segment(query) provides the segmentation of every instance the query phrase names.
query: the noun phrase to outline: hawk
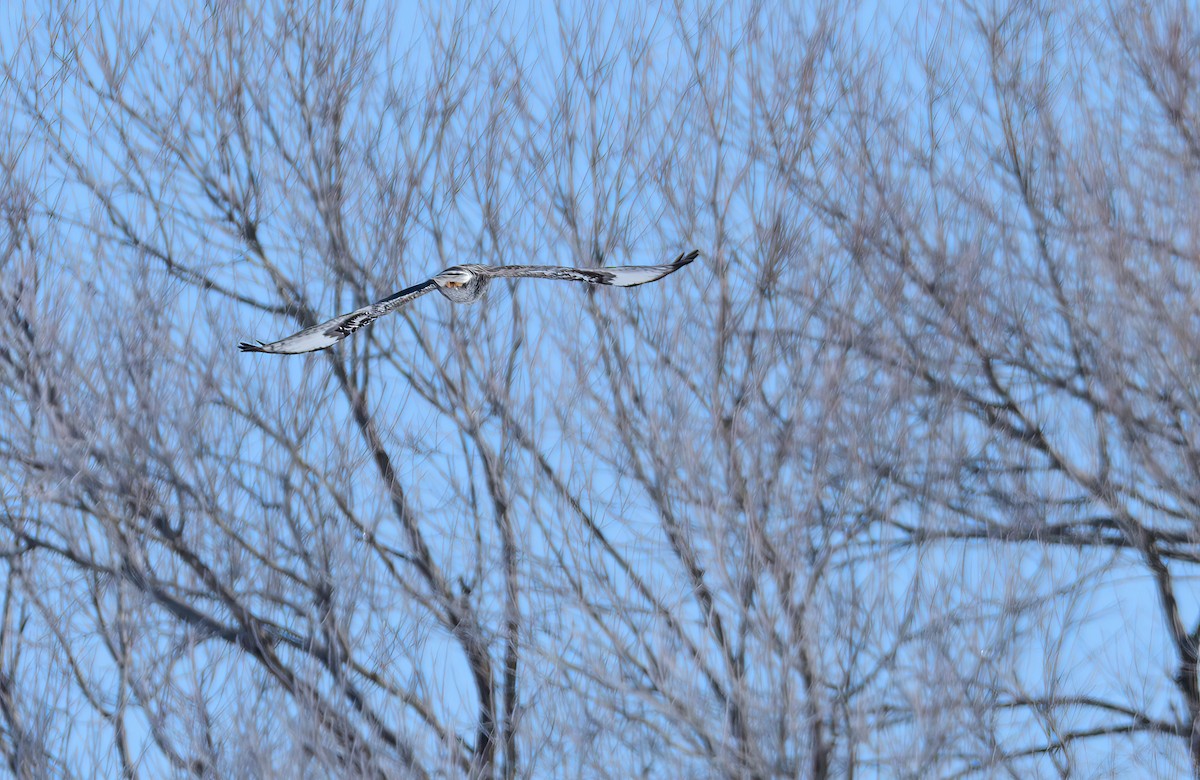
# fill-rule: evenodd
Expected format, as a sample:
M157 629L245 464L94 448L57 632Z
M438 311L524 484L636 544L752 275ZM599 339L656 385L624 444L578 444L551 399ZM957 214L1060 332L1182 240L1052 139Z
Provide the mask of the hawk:
M598 285L630 287L656 281L687 265L699 256L698 249L678 256L673 262L664 265L615 267L588 269L552 266L493 266L469 264L450 267L430 279L395 293L381 300L270 343L239 343L240 351L282 354L297 354L326 349L382 316L409 304L417 298L435 289L454 303L474 303L482 297L489 282L495 278L531 278L575 281Z

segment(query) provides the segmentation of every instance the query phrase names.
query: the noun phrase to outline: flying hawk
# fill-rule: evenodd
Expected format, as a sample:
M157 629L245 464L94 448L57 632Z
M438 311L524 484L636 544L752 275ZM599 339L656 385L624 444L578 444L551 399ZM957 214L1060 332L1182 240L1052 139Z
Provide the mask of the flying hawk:
M453 303L473 303L481 298L490 280L494 278L533 278L565 280L622 287L631 287L659 280L695 260L700 253L695 250L683 254L667 265L614 267L590 269L550 266L490 266L471 264L450 267L428 280L407 288L376 302L271 343L239 343L241 351L285 354L297 354L328 348L383 315L398 309L435 288Z

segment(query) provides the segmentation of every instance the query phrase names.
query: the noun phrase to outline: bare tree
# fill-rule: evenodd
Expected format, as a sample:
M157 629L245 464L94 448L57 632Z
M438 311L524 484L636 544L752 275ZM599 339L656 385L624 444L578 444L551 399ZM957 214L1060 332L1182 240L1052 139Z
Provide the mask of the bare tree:
M1197 322L1195 22L1187 6L1086 9L1016 0L1004 6L934 5L912 16L867 8L576 4L551 14L472 4L424 10L413 26L370 4L227 4L142 17L122 7L29 8L3 45L0 208L0 751L13 775L234 776L963 776L1197 772L1200 762L1199 614L1186 586L1198 565ZM236 353L239 339L292 332L460 262L595 265L658 261L695 246L703 260L654 287L595 291L551 283L498 285L474 308L426 298L321 354L285 359Z
M953 756L965 773L1019 765L1068 775L1142 757L1154 769L1197 767L1196 649L1200 620L1178 590L1196 564L1197 523L1190 415L1198 339L1192 316L1197 252L1187 227L1193 177L1188 148L1188 49L1196 40L1187 11L1113 6L1104 14L1016 2L1004 8L967 8L944 15L941 27L916 40L922 77L898 81L885 74L859 85L844 158L820 172L791 180L835 238L867 305L820 306L848 348L910 388L908 418L927 421L920 442L933 459L906 456L881 465L901 503L879 519L922 547L1003 541L1021 550L1009 578L1028 578L1024 598L1041 599L1043 617L1031 635L996 636L1000 656L956 663L955 676L976 723L967 725L987 747L979 757ZM1098 620L1096 599L1155 611ZM1113 669L1081 659L1123 643L1121 665Z

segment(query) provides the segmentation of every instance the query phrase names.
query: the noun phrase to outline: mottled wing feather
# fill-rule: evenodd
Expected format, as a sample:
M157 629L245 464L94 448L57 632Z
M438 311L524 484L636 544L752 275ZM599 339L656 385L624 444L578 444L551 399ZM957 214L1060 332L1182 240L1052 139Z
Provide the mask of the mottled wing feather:
M369 324L379 317L404 305L435 288L436 284L432 279L405 289L372 304L334 318L274 342L253 344L242 342L238 347L245 352L260 352L278 354L296 354L315 351L327 348Z
M481 267L476 272L494 278L536 278L564 280L623 287L630 287L656 281L670 274L695 260L700 252L693 250L680 256L670 264L647 266L627 266L590 269L550 266L526 266L520 265Z
M546 266L510 265L506 266L482 267L477 273L490 278L531 278L575 281L596 284L610 284L613 276L609 271L598 269L581 269L568 267Z
M380 316L405 305L424 294L436 288L437 284L432 278L386 297L372 304L370 308L378 308L376 316Z

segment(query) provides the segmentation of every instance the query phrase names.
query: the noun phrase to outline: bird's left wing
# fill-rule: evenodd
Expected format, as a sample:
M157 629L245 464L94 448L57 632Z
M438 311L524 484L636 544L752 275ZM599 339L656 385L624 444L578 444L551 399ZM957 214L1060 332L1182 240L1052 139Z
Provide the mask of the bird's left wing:
M494 266L482 267L482 273L489 277L500 278L540 278L566 280L623 287L632 287L661 279L695 260L699 254L698 249L682 254L669 264L646 266L605 267L590 269L550 266Z
M328 348L383 315L406 304L436 287L436 283L431 279L405 289L374 303L306 329L274 342L253 344L246 342L239 343L239 349L244 352L257 352L281 354L299 354Z

